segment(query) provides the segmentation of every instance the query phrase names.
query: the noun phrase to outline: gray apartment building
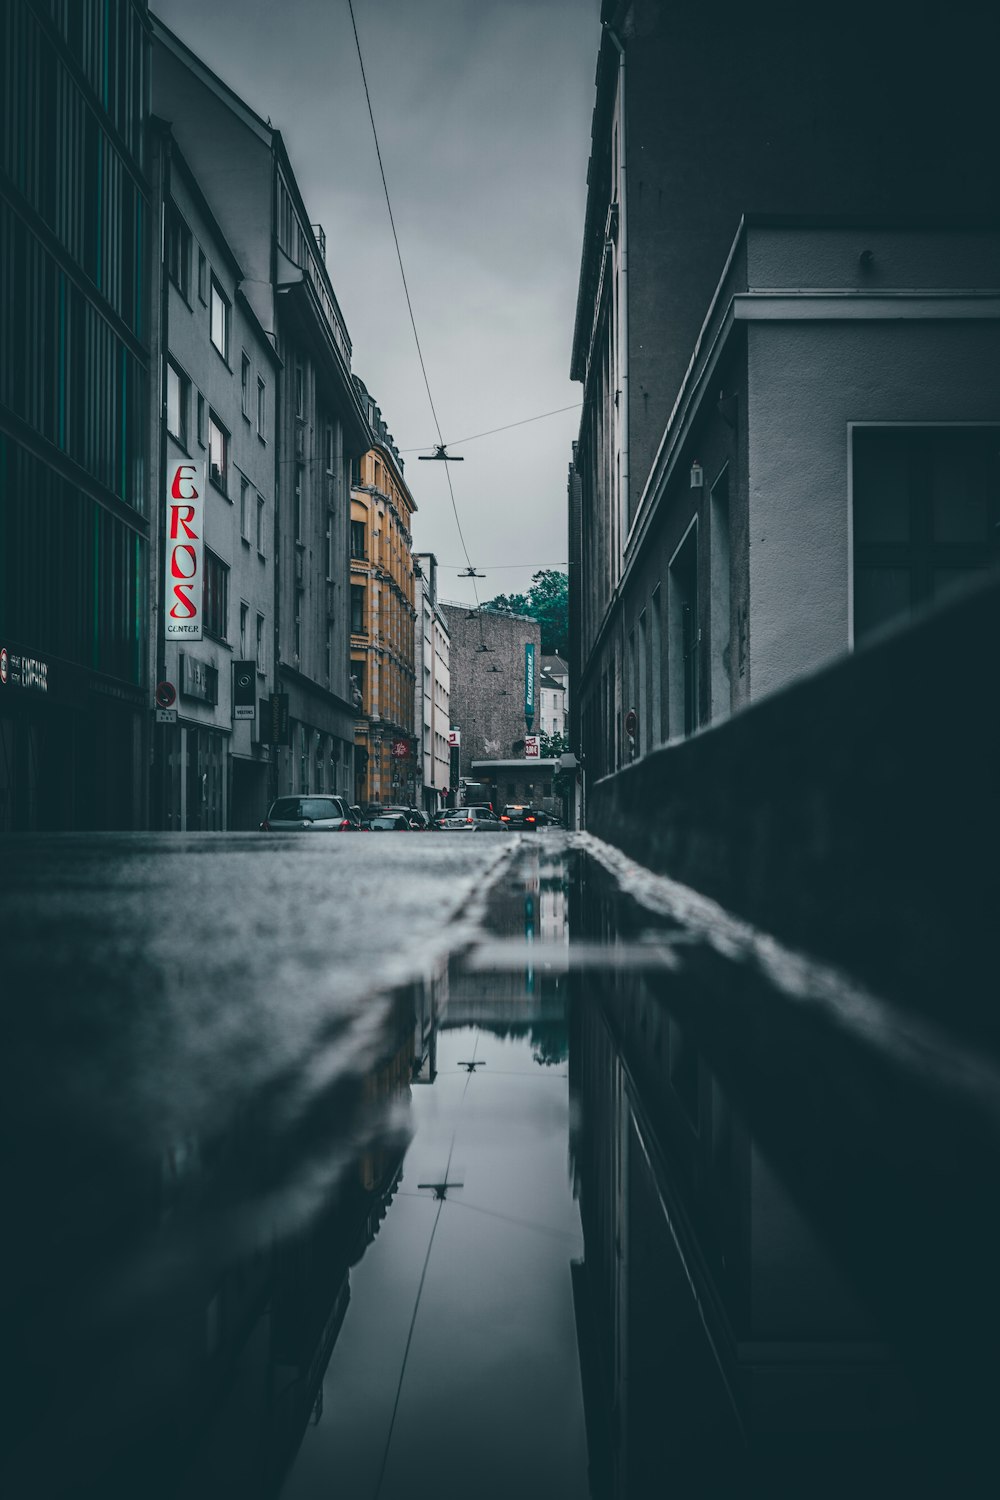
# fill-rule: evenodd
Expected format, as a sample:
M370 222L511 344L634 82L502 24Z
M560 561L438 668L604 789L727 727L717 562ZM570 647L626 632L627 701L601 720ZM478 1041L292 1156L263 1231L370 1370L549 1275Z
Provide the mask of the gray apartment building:
M256 827L266 810L272 749L260 740L264 725L259 703L272 689L274 585L275 399L279 369L277 354L241 289L244 274L168 126L152 122L150 176L162 256L153 273L153 451L158 480L151 607L151 675L157 684L168 683L176 697L154 727L152 818L154 826L181 831ZM192 466L202 477L205 508L200 588L202 609L199 639L166 638L176 572L168 522L170 482L180 466ZM252 677L239 708L234 702L234 678L238 670Z
M727 13L725 47L719 45L716 16L692 3L604 3L572 371L587 401L570 471L572 706L591 785L659 746L688 736L809 671L989 565L996 552L994 501L998 402L997 136L984 69L998 18L962 4L944 34L913 27L908 9L890 2L866 15L864 44L821 11L797 13L793 29L779 6Z
M371 447L371 436L350 374L351 344L325 265L322 233L312 227L279 131L262 119L162 24L154 20L154 110L170 128L219 223L243 276L238 288L276 354L272 441L276 464L273 537L274 605L269 621L268 670L281 698L282 715L269 773L270 792L333 790L351 796L354 788L354 709L350 684L350 461ZM251 407L255 398L253 357L251 353Z
M419 796L422 787L422 807L429 812L437 811L443 804L450 785L449 735L451 727L450 684L450 634L444 612L437 598L437 559L432 553L414 554L416 617L414 621L415 725L417 742L416 781Z

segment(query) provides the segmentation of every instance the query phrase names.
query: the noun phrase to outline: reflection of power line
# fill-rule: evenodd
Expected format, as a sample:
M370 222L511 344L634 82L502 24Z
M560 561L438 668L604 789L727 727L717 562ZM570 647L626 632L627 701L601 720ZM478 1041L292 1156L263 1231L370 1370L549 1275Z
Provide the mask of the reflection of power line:
M579 1234L573 1231L558 1229L494 1210L463 1200L449 1200L462 1207L489 1217L494 1218L518 1227L525 1228L553 1239L579 1241Z

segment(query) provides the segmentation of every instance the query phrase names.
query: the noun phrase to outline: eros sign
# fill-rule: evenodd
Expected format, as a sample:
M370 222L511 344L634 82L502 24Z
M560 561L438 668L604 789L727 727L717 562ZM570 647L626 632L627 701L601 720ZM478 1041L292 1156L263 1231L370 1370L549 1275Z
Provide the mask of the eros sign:
M168 467L166 507L165 581L165 639L170 640L199 641L203 638L202 621L204 504L205 463L182 462Z

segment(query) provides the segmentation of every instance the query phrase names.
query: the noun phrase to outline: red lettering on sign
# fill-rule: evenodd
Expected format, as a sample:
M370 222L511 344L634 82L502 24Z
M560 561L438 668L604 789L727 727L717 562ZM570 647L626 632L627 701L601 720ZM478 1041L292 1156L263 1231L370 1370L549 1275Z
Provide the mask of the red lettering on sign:
M170 510L171 515L170 522L170 540L178 539L178 526L183 527L185 535L190 539L198 540L198 533L192 529L190 523L193 519L195 514L195 507L190 505L171 505Z
M196 576L197 570L197 555L194 547L187 544L181 544L171 550L171 573L173 577L190 579ZM184 570L180 564L181 555L186 555L190 562L190 569Z
M171 618L178 619L193 619L197 614L197 608L192 599L187 594L195 585L182 583L173 585L173 592L177 601L171 608L169 612ZM178 605L184 606L184 613L179 612Z
M175 472L171 488L171 495L174 500L188 500L198 498L198 491L194 482L194 477L197 471L194 465L179 465Z

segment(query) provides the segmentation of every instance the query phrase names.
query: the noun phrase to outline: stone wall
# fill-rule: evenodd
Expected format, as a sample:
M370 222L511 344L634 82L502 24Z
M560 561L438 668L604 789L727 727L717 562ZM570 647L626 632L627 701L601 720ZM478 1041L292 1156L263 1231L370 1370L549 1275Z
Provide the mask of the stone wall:
M531 618L471 610L467 605L441 604L450 632L451 725L461 731L461 776L470 776L472 760L509 758L521 752L513 748L525 735L524 702L524 676L525 644L534 642L536 670L536 730L541 641L539 622Z

